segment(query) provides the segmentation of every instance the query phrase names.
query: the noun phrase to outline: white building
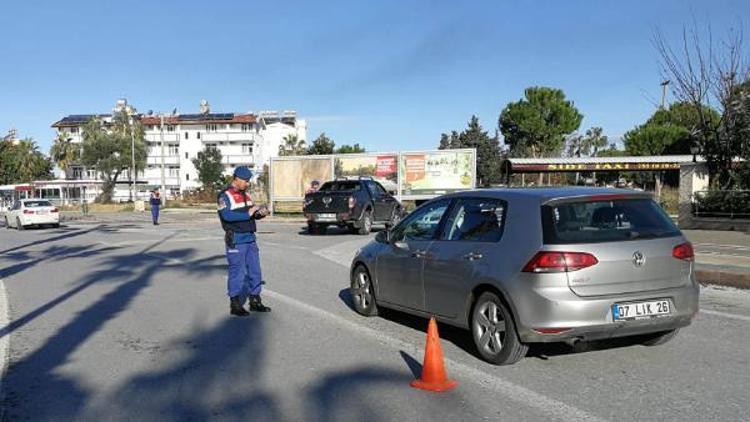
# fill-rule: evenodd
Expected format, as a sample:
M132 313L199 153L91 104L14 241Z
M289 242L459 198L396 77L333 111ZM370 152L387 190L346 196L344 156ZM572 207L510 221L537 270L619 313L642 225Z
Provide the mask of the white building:
M145 171L136 176L141 198L148 189L161 186L162 165L164 169L164 180L168 197L199 187L198 173L191 161L207 146L218 148L221 153L226 174L231 174L236 166L245 165L253 168L256 174L260 174L265 164L270 164L270 158L278 155L279 148L286 136L295 135L302 140L306 139L306 121L298 119L295 111L250 113L211 113L205 101L201 103L200 113L163 116L136 114L144 128L148 154ZM113 114L70 115L53 124L58 134L63 134L73 142L82 142L81 127L92 118L100 118L106 123L111 121ZM95 170L81 166L71 166L66 173L60 174L61 178L77 180L97 178ZM128 173L124 172L120 179L115 196L119 198L127 194ZM127 107L127 102L120 100L114 111Z

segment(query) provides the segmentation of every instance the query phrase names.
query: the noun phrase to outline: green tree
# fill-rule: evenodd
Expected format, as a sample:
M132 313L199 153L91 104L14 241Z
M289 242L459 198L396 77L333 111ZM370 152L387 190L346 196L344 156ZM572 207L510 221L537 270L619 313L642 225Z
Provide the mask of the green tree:
M292 156L305 155L307 151L305 141L300 139L296 134L287 134L283 139L283 144L279 146L279 156Z
M453 131L451 135L441 134L439 149L449 149L472 148L476 149L477 170L477 185L486 187L499 182L501 178L501 153L499 143L499 137L496 133L494 137L489 136L487 131L483 130L477 117L472 115L466 129L460 133Z
M326 136L323 131L312 143L307 151L307 155L326 155L334 153L335 143L334 141Z
M222 188L225 181L223 177L224 167L222 161L222 155L218 148L211 146L207 146L201 151L199 151L196 157L192 159L192 162L198 172L198 178L205 189L214 190Z
M67 173L70 165L80 161L82 145L78 143L74 143L67 132L59 133L50 150L50 155L53 162L62 170Z
M135 140L134 145L134 151L136 172L145 169L147 150L144 140L144 132L141 123L136 121L131 124L129 117L125 111L116 113L111 124L106 125L99 119L94 118L85 124L82 129L83 134L81 161L85 166L95 167L103 182L101 194L99 198L100 202L111 202L114 188L120 175L131 166L131 133Z
M595 157L603 147L604 148L608 143L608 139L606 135L603 135L603 129L600 127L592 127L586 131L585 135L574 135L568 138L567 143L567 155L570 157L589 157L587 156Z
M343 144L334 151L338 154L345 154L362 153L367 152L365 148L359 145L359 143L356 143L352 145Z
M0 184L11 184L28 182L36 180L44 180L52 178L52 162L39 151L38 147L33 139L29 138L25 138L17 141L4 141L0 142Z
M545 87L530 87L525 90L525 98L508 104L502 111L499 117L499 127L505 139L505 143L509 146L511 155L516 156L530 155L536 157L554 156L559 154L563 148L566 136L572 133L578 129L583 118L581 114L571 101L567 100L562 90Z

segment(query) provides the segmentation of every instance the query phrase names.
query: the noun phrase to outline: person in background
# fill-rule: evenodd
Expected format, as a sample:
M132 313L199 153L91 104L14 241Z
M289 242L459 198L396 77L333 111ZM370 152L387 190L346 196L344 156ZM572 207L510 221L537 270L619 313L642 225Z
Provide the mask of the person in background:
M317 180L313 180L310 185L310 187L306 190L305 195L317 192L320 186L320 182Z
M151 209L152 220L154 225L159 225L158 221L159 217L159 211L161 203L160 193L158 189L154 189L151 193L149 201Z

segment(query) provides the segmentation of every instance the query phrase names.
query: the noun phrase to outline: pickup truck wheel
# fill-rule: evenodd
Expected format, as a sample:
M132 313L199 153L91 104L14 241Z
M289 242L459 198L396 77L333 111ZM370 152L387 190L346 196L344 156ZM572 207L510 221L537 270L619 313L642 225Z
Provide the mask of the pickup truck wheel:
M364 211L361 219L360 226L358 229L358 234L365 235L369 234L372 228L372 214L370 209Z

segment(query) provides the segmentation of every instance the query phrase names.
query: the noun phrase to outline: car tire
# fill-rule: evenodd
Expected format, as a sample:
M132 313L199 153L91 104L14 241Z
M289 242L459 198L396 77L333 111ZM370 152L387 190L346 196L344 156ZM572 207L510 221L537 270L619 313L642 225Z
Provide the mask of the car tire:
M24 230L24 226L21 223L20 218L16 218L16 229L20 231Z
M646 346L658 346L666 343L674 339L679 331L679 329L675 329L673 330L665 331L647 335L643 337L646 338L640 343Z
M54 223L56 224L52 224L52 228L58 228L60 227L60 223Z
M372 213L370 209L368 209L363 212L358 230L358 234L363 235L367 235L371 232L372 226Z
M509 365L517 362L525 356L528 350L528 346L520 341L514 321L509 310L496 294L492 292L484 292L477 300L472 310L471 331L475 346L481 357L488 362L497 365Z
M363 265L358 265L355 269L352 275L350 289L351 297L355 311L364 316L372 317L378 315L378 309L370 274Z
M5 224L5 228L8 230L10 230L11 227L10 226L9 221L7 217L6 216L4 220Z

